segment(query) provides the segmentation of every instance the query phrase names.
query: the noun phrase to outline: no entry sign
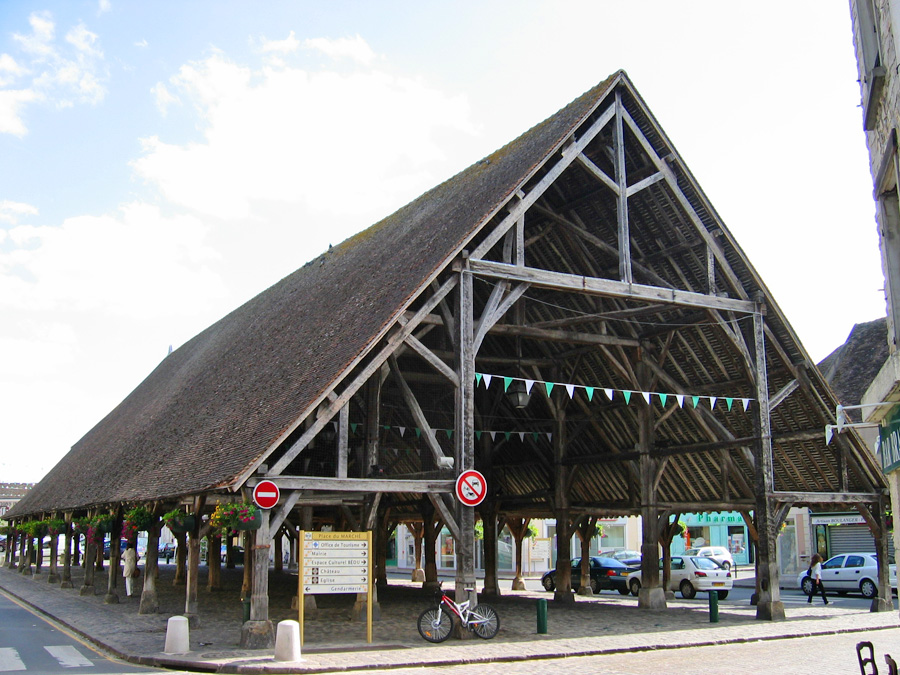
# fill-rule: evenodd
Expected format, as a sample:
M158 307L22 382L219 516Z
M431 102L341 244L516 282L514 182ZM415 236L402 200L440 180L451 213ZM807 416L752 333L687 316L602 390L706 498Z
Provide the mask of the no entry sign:
M456 482L456 494L457 498L463 505L470 506L476 506L484 500L487 488L486 481L483 475L479 472L475 470L467 470L460 475Z
M253 500L256 505L263 509L271 509L278 503L280 495L279 489L275 483L269 480L264 480L255 486L253 493Z

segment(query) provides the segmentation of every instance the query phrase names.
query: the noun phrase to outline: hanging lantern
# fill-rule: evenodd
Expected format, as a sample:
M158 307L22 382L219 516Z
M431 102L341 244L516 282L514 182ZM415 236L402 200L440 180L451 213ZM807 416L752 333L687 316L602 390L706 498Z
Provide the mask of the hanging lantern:
M527 389L524 381L517 379L513 379L506 391L506 395L511 404L517 409L524 409L528 404L531 396Z

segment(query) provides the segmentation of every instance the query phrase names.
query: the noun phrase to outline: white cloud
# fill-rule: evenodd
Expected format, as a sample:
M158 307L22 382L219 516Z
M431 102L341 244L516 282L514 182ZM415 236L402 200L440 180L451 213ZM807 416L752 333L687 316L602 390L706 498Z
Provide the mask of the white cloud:
M218 256L206 241L208 228L192 216L164 217L156 206L134 203L123 206L116 216L83 216L66 219L59 227L21 225L9 229L5 250L0 251L0 311L37 312L48 310L60 312L102 312L108 315L146 320L159 316L189 316L197 311L189 297L201 295L207 298L221 297L224 293L221 279L210 267Z
M18 136L24 136L27 132L27 128L21 116L21 110L25 104L35 101L39 97L33 90L0 90L0 133L6 133Z
M254 215L254 204L273 202L312 209L313 213L352 214L379 217L430 187L440 177L428 173L432 163L446 158L443 148L447 138L435 138L443 133L472 134L468 103L464 97L448 95L421 82L366 70L352 73L310 72L295 68L264 68L256 72L232 62L219 53L206 60L184 66L169 83L180 92L181 99L194 105L206 122L203 141L175 145L155 136L143 139L143 154L133 165L137 174L158 187L170 201L198 212L227 220L245 219Z
M167 113L169 106L175 103L180 103L178 97L171 94L166 86L162 83L158 83L151 88L151 92L154 96L157 108L165 116Z
M21 62L6 54L0 56L0 87L29 73L32 79L16 90L0 90L0 132L23 136L28 132L23 118L23 110L26 104L41 101L65 108L81 103L96 104L104 98L106 91L105 82L108 76L98 36L81 23L67 31L61 44L56 38L56 26L49 12L34 12L29 18L30 34L15 33L12 37L23 53Z
M98 7L98 14L102 14L111 11L112 8L110 0L99 0Z
M133 43L135 47L142 48L146 48L150 45L146 39L141 40Z
M279 41L262 38L262 51L267 53L272 52L288 53L297 51L301 45L295 36L295 32L292 30L287 38Z
M364 65L371 65L376 56L374 52L362 37L357 35L353 38L341 38L334 40L324 38L306 39L303 44L305 48L319 51L333 59L349 59Z
M27 215L38 215L38 209L32 205L20 202L16 202L8 200L0 201L0 222L6 222L16 224L20 216Z

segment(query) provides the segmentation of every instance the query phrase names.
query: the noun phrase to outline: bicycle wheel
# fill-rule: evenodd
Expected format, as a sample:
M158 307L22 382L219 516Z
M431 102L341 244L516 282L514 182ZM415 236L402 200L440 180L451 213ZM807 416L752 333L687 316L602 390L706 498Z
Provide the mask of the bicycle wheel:
M422 612L418 620L418 630L420 634L425 640L435 643L440 643L444 641L449 637L452 626L452 620L449 614L445 612L441 612L439 608L435 607L426 610Z
M499 630L500 621L497 612L490 605L480 604L470 613L469 622L472 629L477 636L483 639L489 639L494 637Z

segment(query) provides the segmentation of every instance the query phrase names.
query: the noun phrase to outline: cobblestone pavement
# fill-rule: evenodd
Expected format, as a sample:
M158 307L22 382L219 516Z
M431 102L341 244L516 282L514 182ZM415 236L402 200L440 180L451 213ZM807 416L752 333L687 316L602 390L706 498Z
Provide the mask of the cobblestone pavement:
M677 647L703 647L681 653L706 654L711 645L729 644L749 650L755 645L763 651L747 655L750 664L765 662L767 652L786 653L805 640L771 640L778 638L853 633L849 638L854 646L862 631L889 636L897 645L898 611L877 613L828 605L787 604L787 621L779 622L756 621L755 608L744 602L721 601L718 624L710 624L706 600L672 600L665 612L638 610L636 598L605 592L564 607L549 601L547 635L536 635L536 600L549 598L547 592L505 591L502 597L489 600L501 617L501 632L492 641L451 639L437 646L424 642L416 631L416 618L432 599L415 584L394 581L380 592L381 619L374 624L373 644L367 646L365 624L351 619L353 596L319 596L316 615L306 620L302 663L275 664L272 650L240 650L239 641L243 607L239 600L242 570L223 570L224 590L209 592L202 568L199 601L199 627L191 630L191 653L173 658L163 654L167 618L184 612L184 586L173 585L174 566L163 565L158 582L160 613L151 615L138 615L139 598L124 598L124 581L119 579L119 604L105 604L106 572L97 573L95 594L81 596L81 569L73 570L74 590L47 583L47 574L30 577L0 568L0 586L118 656L134 662L180 668L200 667L221 672L328 672L349 670L480 663L481 672L545 672L563 668L570 672L651 672L622 669L622 663L652 662L658 655L661 664L680 656ZM270 576L270 620L298 619L290 601L296 591L297 575L273 571ZM809 661L798 647L794 672L855 672L804 667ZM597 670L592 662L596 659L610 670ZM715 663L722 657L703 656ZM547 661L555 657L568 657L563 661Z

